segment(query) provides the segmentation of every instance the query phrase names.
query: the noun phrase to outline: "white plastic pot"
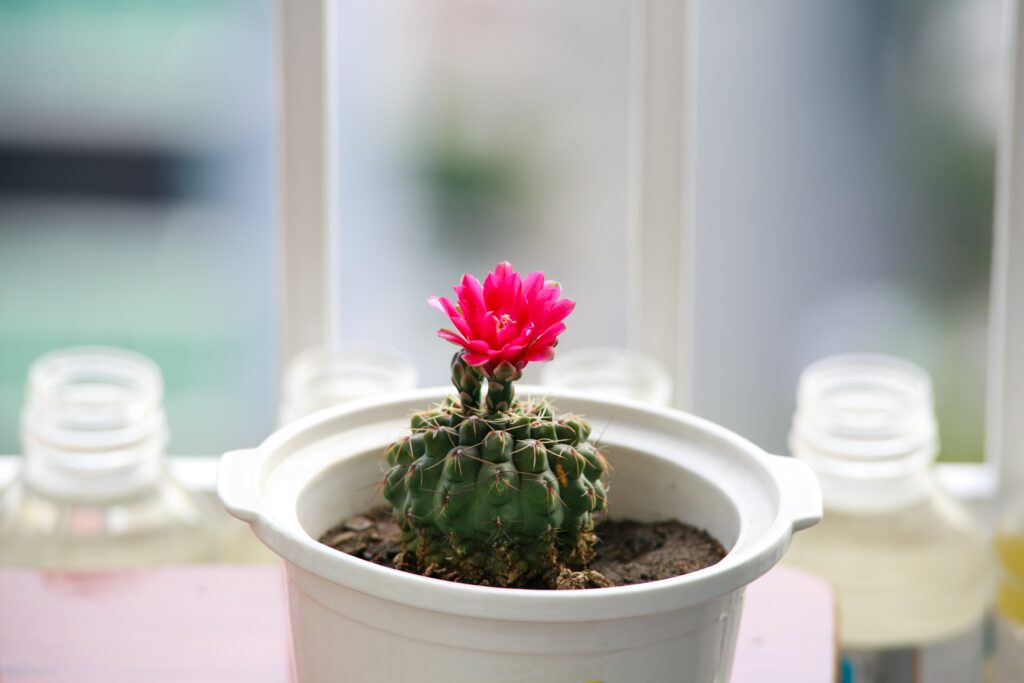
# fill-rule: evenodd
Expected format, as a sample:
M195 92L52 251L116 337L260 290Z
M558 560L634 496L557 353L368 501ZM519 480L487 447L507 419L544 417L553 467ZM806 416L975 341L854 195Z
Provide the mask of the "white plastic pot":
M674 518L706 529L730 551L720 563L689 575L632 586L578 591L538 591L471 586L426 578L375 565L323 546L315 539L343 519L384 501L377 495L383 447L407 431L409 414L443 398L448 389L414 391L385 401L359 403L324 410L281 429L256 449L228 452L222 460L218 491L229 512L250 523L257 536L286 561L295 664L301 683L491 683L495 682L566 683L726 683L729 678L744 587L779 561L795 531L814 524L821 516L820 490L809 468L795 459L772 456L722 427L677 411L544 389L560 410L588 417L611 463L610 515L649 521Z

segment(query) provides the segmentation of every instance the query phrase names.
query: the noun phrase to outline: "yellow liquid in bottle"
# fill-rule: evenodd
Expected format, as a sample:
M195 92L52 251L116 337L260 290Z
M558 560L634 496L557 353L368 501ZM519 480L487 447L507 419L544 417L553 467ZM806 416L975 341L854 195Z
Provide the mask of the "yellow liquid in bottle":
M1024 627L1024 535L1020 534L1015 535L1001 534L996 539L996 550L1000 571L1000 577L997 593L996 604L997 610L1001 615L1014 621Z
M994 580L990 542L977 524L957 502L936 489L931 497L904 508L883 513L852 513L826 508L822 523L796 536L783 562L826 578L833 586L838 601L841 646L851 649L891 649L926 645L957 636L981 623L990 603Z

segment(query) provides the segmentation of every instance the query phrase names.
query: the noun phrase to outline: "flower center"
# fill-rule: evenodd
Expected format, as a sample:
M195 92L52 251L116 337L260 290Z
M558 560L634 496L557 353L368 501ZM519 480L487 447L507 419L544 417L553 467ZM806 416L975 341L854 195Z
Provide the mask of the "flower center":
M496 331L502 331L511 324L514 324L515 322L509 314L505 313L499 317L492 314L495 320Z

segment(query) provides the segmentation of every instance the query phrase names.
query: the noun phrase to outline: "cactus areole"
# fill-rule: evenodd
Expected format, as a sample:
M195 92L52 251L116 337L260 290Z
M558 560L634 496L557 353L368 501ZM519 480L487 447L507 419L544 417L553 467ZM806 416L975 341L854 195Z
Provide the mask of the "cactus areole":
M429 575L494 586L529 586L537 578L583 567L593 556L595 517L606 508L605 459L589 438L591 427L581 416L556 416L546 399L517 400L513 385L529 362L549 360L575 302L561 296L560 286L536 272L523 277L504 261L481 283L468 273L454 289L457 301L433 297L428 302L448 316L455 329L439 329L438 336L461 347L451 361L451 377L457 393L431 409L412 415L411 433L387 447L385 455L389 469L382 488L402 532L402 543L407 560Z

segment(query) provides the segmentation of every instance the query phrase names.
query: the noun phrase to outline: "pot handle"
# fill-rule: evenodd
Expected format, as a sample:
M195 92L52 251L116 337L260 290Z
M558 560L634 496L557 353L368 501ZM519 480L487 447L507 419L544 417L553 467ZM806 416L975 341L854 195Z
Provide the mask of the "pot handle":
M812 526L821 520L823 512L821 489L816 476L806 463L791 456L771 456L772 464L771 468L778 486L783 514L787 515L792 523L793 531L798 531Z
M260 516L260 496L251 461L256 455L256 449L241 449L224 453L219 462L217 485L218 496L229 513L245 522L254 523Z

